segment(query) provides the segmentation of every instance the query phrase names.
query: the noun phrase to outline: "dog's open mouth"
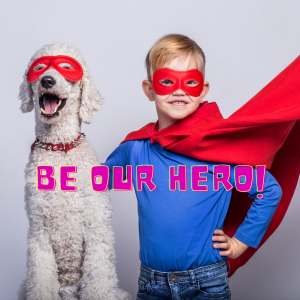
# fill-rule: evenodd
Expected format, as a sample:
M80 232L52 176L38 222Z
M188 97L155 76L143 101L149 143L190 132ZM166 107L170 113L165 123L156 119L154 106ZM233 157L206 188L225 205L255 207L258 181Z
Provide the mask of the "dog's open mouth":
M39 99L39 103L41 111L41 115L43 115L47 117L48 118L53 118L51 117L59 116L59 111L64 107L66 103L66 99L61 99L57 96L55 94L45 93L46 94L42 94Z

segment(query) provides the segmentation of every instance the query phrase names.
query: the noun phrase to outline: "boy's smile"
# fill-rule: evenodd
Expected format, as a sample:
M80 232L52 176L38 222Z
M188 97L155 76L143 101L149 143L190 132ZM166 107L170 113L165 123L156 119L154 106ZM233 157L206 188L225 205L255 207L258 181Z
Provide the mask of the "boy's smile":
M160 95L154 92L151 83L147 80L143 80L143 90L150 101L155 101L159 124L159 130L167 127L195 112L208 92L209 88L209 82L204 82L203 90L200 96L194 97L179 89L167 95ZM185 71L193 69L201 70L200 60L194 58L190 56L183 56L181 55L165 63L161 68L166 68L178 71ZM164 85L168 86L173 84L173 82L167 78L159 81ZM196 86L200 83L195 80L191 80L186 84L190 86Z

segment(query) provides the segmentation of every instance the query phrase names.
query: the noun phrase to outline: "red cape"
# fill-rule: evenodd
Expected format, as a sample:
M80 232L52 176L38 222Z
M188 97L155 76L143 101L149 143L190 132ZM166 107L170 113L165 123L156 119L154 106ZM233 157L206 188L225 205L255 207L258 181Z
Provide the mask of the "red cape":
M130 140L146 139L151 138L151 142L157 142L166 149L201 160L222 163L245 164L254 166L259 165L265 165L281 186L283 193L281 201L259 246L260 248L280 224L287 210L297 185L300 169L300 56L256 95L228 118L223 118L216 103L203 102L193 114L164 129L157 131L158 123L150 123L139 130L129 133L123 142ZM253 200L245 193L237 192L234 188L231 201L224 225L224 230L227 235L233 236L237 229L244 220ZM257 250L249 247L238 259L230 259L231 271L229 275L233 275L238 268L246 263Z

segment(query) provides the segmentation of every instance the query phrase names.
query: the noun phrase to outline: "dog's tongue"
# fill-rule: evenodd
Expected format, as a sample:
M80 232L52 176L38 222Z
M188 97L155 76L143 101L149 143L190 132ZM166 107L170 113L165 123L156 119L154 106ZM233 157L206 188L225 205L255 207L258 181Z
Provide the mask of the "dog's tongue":
M44 103L45 109L44 109L46 114L52 114L57 107L58 106L57 103L57 97L53 95L54 96L50 95L47 95L47 97L45 97L45 101Z

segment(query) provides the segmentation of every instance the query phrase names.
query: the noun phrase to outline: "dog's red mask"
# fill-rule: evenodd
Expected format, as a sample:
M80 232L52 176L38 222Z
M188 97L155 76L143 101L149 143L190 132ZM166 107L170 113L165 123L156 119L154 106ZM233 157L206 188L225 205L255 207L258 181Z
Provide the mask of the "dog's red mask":
M67 56L60 55L58 56L44 56L37 59L32 63L27 73L27 81L32 82L36 81L46 70L52 68L56 70L65 78L71 81L79 81L83 75L83 71L82 67L78 61L71 57ZM39 69L34 69L40 64L44 64L46 66ZM72 66L70 69L69 66L61 66L59 65L65 63Z
M162 95L167 95L172 93L180 89L189 95L195 97L199 97L203 89L204 81L202 73L198 69L193 69L185 71L177 71L172 69L166 68L160 68L153 73L152 80L152 85L153 89L157 94ZM198 84L194 82L198 82Z

